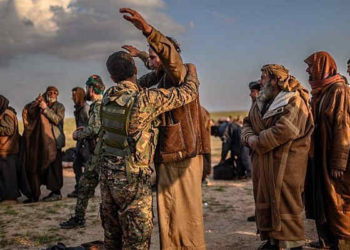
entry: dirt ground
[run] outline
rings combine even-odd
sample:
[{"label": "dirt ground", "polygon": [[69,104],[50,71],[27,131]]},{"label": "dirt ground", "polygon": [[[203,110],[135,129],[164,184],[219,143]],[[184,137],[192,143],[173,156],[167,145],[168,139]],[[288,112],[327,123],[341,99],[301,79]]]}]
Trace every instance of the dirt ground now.
[{"label": "dirt ground", "polygon": [[[13,203],[6,202],[0,204],[0,249],[43,249],[57,242],[62,242],[68,246],[76,246],[82,243],[97,240],[103,240],[103,232],[99,215],[99,201],[100,197],[99,186],[96,191],[95,197],[91,199],[88,207],[86,219],[86,227],[77,229],[65,230],[59,228],[58,224],[67,219],[73,214],[76,200],[72,198],[66,198],[68,193],[72,191],[75,183],[74,175],[71,168],[65,168],[64,173],[64,186],[62,191],[64,198],[60,201],[48,203],[40,202],[31,204]],[[203,187],[203,206],[207,249],[214,249],[218,250],[225,249],[256,249],[261,243],[256,232],[255,222],[247,222],[247,217],[254,214],[254,206],[251,180],[239,181],[215,181],[210,177],[207,185]],[[155,213],[151,250],[159,249],[158,226],[157,217]],[[306,234],[307,241],[316,239],[315,227],[313,221],[305,220]],[[212,142],[213,152],[213,166],[219,161],[220,143],[219,139],[213,138]],[[42,196],[48,195],[48,191],[42,186]],[[154,211],[156,214],[155,198],[154,200]],[[19,201],[24,200],[23,196]]]}]

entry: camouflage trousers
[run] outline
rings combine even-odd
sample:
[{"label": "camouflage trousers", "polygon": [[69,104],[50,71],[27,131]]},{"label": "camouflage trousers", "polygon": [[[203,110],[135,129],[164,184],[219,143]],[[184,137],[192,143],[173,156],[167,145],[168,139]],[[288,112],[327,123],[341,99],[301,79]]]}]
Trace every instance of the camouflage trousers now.
[{"label": "camouflage trousers", "polygon": [[150,176],[142,175],[137,175],[131,176],[131,182],[126,179],[125,171],[105,169],[102,166],[100,179],[101,195],[102,202],[100,208],[100,212],[102,223],[104,230],[104,240],[106,249],[149,249],[153,226],[152,217],[152,193],[150,180]]},{"label": "camouflage trousers", "polygon": [[75,208],[75,216],[79,217],[80,218],[85,218],[86,211],[88,204],[89,198],[93,196],[96,188],[99,182],[99,176],[98,172],[95,168],[89,167],[87,167],[84,172],[79,181],[77,199],[76,207]]}]

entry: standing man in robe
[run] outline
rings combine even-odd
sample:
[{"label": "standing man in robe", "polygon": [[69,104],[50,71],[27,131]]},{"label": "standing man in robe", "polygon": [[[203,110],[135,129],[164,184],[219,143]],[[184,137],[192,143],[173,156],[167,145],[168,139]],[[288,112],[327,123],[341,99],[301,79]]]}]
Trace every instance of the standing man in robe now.
[{"label": "standing man in robe", "polygon": [[316,128],[313,135],[313,144],[311,155],[313,159],[313,163],[308,170],[306,194],[306,207],[307,217],[315,220],[319,238],[318,247],[336,249],[349,249],[350,245],[350,171],[349,163],[350,135],[350,91],[347,85],[344,77],[337,73],[337,67],[333,58],[326,52],[321,51],[312,54],[304,61],[308,66],[306,71],[309,75],[309,80],[312,90],[312,97],[311,102]]},{"label": "standing man in robe", "polygon": [[7,200],[16,200],[20,195],[19,190],[19,186],[17,172],[17,165],[19,149],[20,137],[18,129],[18,123],[15,110],[9,106],[9,102],[7,98],[1,95],[0,96],[0,201]]},{"label": "standing man in robe", "polygon": [[[157,176],[157,196],[161,249],[179,249],[183,248],[196,249],[205,249],[204,228],[202,205],[202,198],[201,181],[203,170],[203,156],[210,147],[205,145],[210,143],[202,118],[199,96],[193,102],[161,115],[162,127],[159,136],[159,143],[155,157]],[[164,88],[168,88],[181,85],[187,72],[187,65],[184,64],[180,55],[180,48],[176,40],[165,36],[154,28],[151,33],[147,35],[147,40],[150,46],[149,53],[148,66],[155,70],[139,78],[139,85],[146,88],[155,85]],[[141,16],[135,11],[128,9],[124,12],[131,14],[125,18],[136,25],[133,21]]]},{"label": "standing man in robe", "polygon": [[65,108],[63,104],[59,103],[57,99],[59,92],[55,86],[49,86],[44,94],[37,97],[36,100],[26,105],[22,113],[24,126],[25,149],[24,164],[31,191],[31,195],[24,202],[26,203],[38,201],[41,193],[40,186],[45,185],[51,191],[48,196],[44,197],[42,201],[56,201],[62,199],[61,190],[63,183],[62,154],[62,149],[65,145],[65,137],[63,129],[65,112]]},{"label": "standing man in robe", "polygon": [[[88,159],[90,153],[88,141],[84,138],[85,139],[77,140],[75,151],[75,155],[73,164],[73,168],[75,176],[76,183],[73,192],[67,195],[71,198],[77,197],[79,180],[82,174],[82,170]],[[74,104],[74,113],[76,128],[84,127],[88,125],[89,115],[89,106],[86,101],[86,98],[84,89],[80,87],[76,87],[72,89],[72,97]]]},{"label": "standing man in robe", "polygon": [[248,115],[245,119],[242,131],[242,141],[251,148],[252,152],[251,156],[253,169],[252,175],[256,214],[256,222],[262,240],[267,240],[259,249],[278,249],[282,248],[301,249],[305,242],[304,229],[302,216],[303,206],[302,195],[307,166],[308,155],[313,127],[313,120],[309,103],[309,94],[303,87],[289,72],[284,66],[275,64],[270,64],[262,67],[261,81],[262,89],[259,96],[252,106]]}]

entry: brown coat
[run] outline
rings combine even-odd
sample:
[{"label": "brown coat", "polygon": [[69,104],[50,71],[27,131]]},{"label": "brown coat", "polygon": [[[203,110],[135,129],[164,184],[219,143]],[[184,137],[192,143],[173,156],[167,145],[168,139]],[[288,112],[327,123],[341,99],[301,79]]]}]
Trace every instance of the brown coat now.
[{"label": "brown coat", "polygon": [[[199,98],[190,103],[179,108],[166,113],[162,117],[162,123],[160,127],[160,137],[155,158],[155,162],[159,163],[166,162],[174,162],[190,158],[199,154],[210,153],[210,146],[208,140],[202,138],[208,137],[208,133],[202,120],[200,103]],[[168,88],[182,83],[187,73],[187,67],[182,61],[181,57],[172,44],[163,34],[153,28],[152,32],[147,38],[150,45],[158,55],[162,61],[164,72],[152,72],[139,79],[139,84],[143,87],[149,87],[158,83],[158,87]]]},{"label": "brown coat", "polygon": [[[317,219],[324,216],[328,223],[332,232],[338,237],[349,240],[350,238],[350,170],[349,163],[350,133],[350,91],[348,86],[344,83],[334,83],[327,86],[323,91],[315,111],[316,117],[315,119],[316,127],[314,134],[314,157],[315,166],[313,175],[308,176],[307,183],[311,183],[320,182],[318,186],[319,188],[307,190],[308,198],[311,193],[316,197],[322,197],[316,201],[311,198],[308,203],[307,210],[309,217]],[[335,179],[330,176],[331,169],[336,169],[345,171],[342,179]],[[318,210],[324,207],[324,214],[317,216],[312,208],[313,206]]]},{"label": "brown coat", "polygon": [[270,107],[272,110],[267,112],[262,116],[259,101],[254,102],[248,115],[245,119],[242,131],[242,141],[248,145],[248,138],[253,135],[258,135],[258,142],[257,149],[253,151],[251,156],[252,164],[252,176],[256,209],[256,214],[257,226],[260,232],[263,240],[270,238],[285,241],[289,241],[304,240],[304,230],[302,216],[303,207],[302,196],[307,165],[307,160],[313,126],[313,121],[308,102],[300,96],[299,91],[287,93],[291,94],[284,104],[272,109],[278,95]]},{"label": "brown coat", "polygon": [[[1,129],[2,127],[4,131],[4,135],[3,136],[1,132],[0,134],[0,157],[5,158],[7,155],[12,154],[17,154],[19,151],[19,143],[20,137],[18,129],[18,123],[16,115],[12,110],[8,109],[6,109],[2,115],[0,117],[0,123]],[[3,125],[9,127],[5,128],[1,124],[7,122]],[[7,121],[8,121],[10,122],[8,124]]]},{"label": "brown coat", "polygon": [[40,108],[33,102],[26,105],[23,110],[22,115],[24,126],[24,131],[23,135],[24,139],[24,144],[23,165],[25,169],[32,193],[32,198],[36,200],[40,197],[40,188],[41,182],[40,177],[49,167],[55,160],[57,155],[57,151],[56,142],[51,123],[45,115],[40,112]]}]

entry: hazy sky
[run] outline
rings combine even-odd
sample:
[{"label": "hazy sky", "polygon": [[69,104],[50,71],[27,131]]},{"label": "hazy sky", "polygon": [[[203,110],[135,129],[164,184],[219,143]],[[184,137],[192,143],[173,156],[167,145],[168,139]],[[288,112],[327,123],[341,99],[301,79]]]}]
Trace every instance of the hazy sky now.
[{"label": "hazy sky", "polygon": [[[277,63],[285,65],[304,85],[308,86],[303,60],[314,51],[327,50],[336,60],[340,73],[346,74],[346,62],[350,55],[350,13],[350,0],[310,0],[306,1],[268,0],[237,1],[229,0],[70,0],[0,0],[0,93],[9,98],[11,104],[20,112],[25,104],[33,99],[49,85],[56,85],[60,91],[59,100],[65,104],[68,116],[72,115],[71,89],[76,86],[83,86],[89,75],[100,74],[108,87],[112,85],[105,68],[105,62],[108,55],[117,50],[124,44],[130,44],[146,50],[145,39],[140,32],[121,18],[117,11],[121,7],[132,7],[144,14],[147,20],[166,35],[174,36],[181,44],[184,61],[196,64],[201,84],[201,103],[211,111],[236,110],[247,110],[250,105],[248,82],[259,78],[261,66],[268,63]],[[140,76],[146,72],[142,64],[138,63]]]}]

